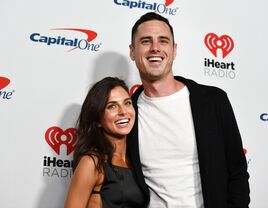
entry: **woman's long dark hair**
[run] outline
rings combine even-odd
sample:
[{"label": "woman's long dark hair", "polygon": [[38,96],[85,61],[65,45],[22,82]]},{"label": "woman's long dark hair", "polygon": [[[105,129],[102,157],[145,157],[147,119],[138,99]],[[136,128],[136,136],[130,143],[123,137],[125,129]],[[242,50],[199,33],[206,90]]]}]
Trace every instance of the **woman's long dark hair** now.
[{"label": "woman's long dark hair", "polygon": [[[104,136],[102,129],[99,125],[104,113],[105,108],[107,104],[111,90],[118,86],[122,87],[124,89],[129,93],[129,89],[123,80],[115,77],[107,77],[94,84],[88,93],[83,103],[76,127],[77,131],[78,140],[75,146],[74,150],[73,171],[74,171],[78,164],[82,156],[87,155],[91,156],[93,159],[96,167],[99,172],[102,172],[105,163],[111,164],[112,157],[114,150],[114,148],[110,141]],[[97,161],[93,158],[96,157]]]}]

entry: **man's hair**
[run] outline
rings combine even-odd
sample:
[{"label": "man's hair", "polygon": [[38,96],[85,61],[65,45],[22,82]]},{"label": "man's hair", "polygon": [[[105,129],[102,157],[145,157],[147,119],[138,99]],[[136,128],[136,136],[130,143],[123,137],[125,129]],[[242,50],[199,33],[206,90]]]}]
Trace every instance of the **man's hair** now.
[{"label": "man's hair", "polygon": [[156,20],[161,21],[167,24],[170,29],[172,35],[173,41],[174,43],[174,34],[172,26],[170,24],[168,19],[154,12],[148,12],[140,17],[136,22],[132,28],[131,39],[131,44],[134,48],[134,42],[135,36],[137,32],[139,25],[140,25],[145,22],[148,21],[152,20]]}]

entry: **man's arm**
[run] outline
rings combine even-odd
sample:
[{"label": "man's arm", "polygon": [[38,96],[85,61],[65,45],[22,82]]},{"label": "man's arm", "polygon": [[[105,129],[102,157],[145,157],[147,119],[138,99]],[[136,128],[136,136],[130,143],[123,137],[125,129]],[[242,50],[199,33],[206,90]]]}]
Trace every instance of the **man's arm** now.
[{"label": "man's arm", "polygon": [[250,193],[248,178],[249,180],[249,175],[247,171],[247,162],[244,154],[241,137],[232,107],[225,92],[220,104],[221,106],[221,120],[223,128],[223,132],[225,140],[225,152],[227,164],[227,184],[228,188],[227,199],[228,208],[247,208],[250,202],[249,191]]}]

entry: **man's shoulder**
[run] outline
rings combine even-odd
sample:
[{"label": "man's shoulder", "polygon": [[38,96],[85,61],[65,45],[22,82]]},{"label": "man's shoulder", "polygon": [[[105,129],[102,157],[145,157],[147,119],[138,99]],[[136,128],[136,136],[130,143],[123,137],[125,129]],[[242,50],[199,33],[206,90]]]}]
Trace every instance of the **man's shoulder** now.
[{"label": "man's shoulder", "polygon": [[204,84],[194,81],[194,80],[179,76],[175,76],[175,79],[185,84],[192,95],[193,94],[198,94],[198,96],[202,96],[200,95],[211,97],[209,98],[213,98],[213,97],[217,99],[221,97],[225,97],[227,96],[226,92],[222,89],[216,86]]},{"label": "man's shoulder", "polygon": [[[186,85],[191,94],[196,94],[203,95],[211,97],[219,97],[226,96],[226,92],[222,89],[216,86],[211,85],[203,84],[191,79],[180,76],[174,76],[174,79]],[[135,103],[142,92],[144,90],[143,85],[140,85],[138,89],[132,94],[132,98]]]}]

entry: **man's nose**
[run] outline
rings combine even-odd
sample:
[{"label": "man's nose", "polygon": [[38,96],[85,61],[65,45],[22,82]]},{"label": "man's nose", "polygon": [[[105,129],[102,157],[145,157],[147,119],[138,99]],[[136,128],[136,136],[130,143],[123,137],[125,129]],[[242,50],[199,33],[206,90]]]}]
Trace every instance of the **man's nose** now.
[{"label": "man's nose", "polygon": [[149,49],[153,52],[159,52],[160,50],[159,43],[157,41],[153,41],[151,45],[151,49]]}]

